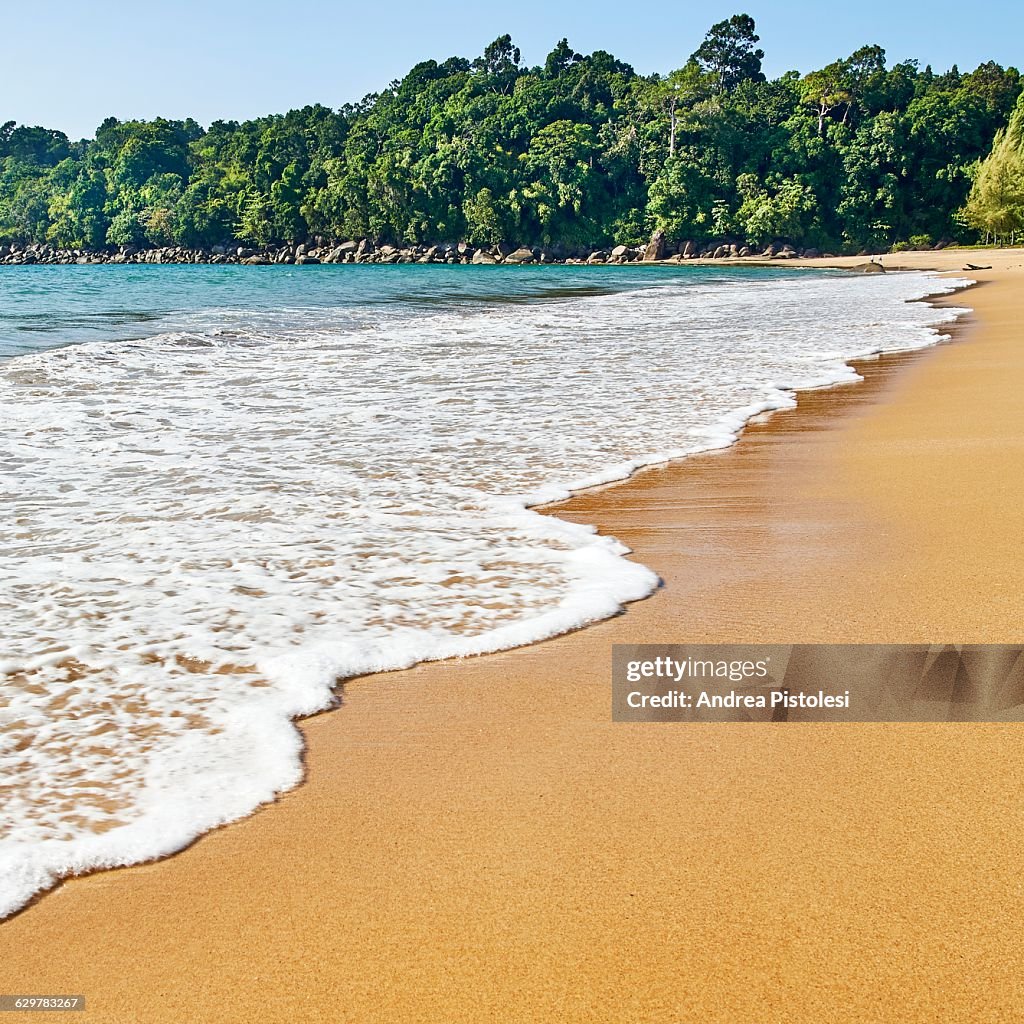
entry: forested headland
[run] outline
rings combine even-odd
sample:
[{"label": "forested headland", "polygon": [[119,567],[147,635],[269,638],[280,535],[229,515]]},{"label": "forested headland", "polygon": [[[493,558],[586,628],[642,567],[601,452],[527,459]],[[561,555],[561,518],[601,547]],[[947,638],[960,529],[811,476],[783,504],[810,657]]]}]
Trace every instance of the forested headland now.
[{"label": "forested headland", "polygon": [[243,122],[217,121],[205,129],[193,120],[103,121],[92,139],[73,141],[57,130],[6,123],[0,129],[0,245],[90,251],[178,246],[194,250],[333,244],[362,238],[378,246],[528,246],[572,256],[616,245],[637,246],[661,230],[671,251],[729,241],[756,247],[782,242],[836,252],[873,251],[1010,237],[1024,227],[1021,74],[990,61],[964,74],[957,67],[938,73],[911,60],[889,66],[884,49],[868,44],[818,70],[766,79],[754,20],[741,14],[715,25],[678,70],[646,77],[604,50],[582,55],[561,39],[541,66],[525,67],[511,37],[499,37],[478,57],[425,61],[378,93],[337,109],[318,105]]}]

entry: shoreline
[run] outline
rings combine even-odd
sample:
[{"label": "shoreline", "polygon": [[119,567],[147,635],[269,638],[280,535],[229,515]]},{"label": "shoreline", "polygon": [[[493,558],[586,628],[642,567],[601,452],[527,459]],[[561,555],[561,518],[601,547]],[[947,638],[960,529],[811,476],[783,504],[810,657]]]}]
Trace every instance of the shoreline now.
[{"label": "shoreline", "polygon": [[[363,1005],[365,1010],[351,1019],[418,1019],[430,1012],[438,1019],[474,1019],[473,1013],[503,1008],[513,1018],[554,1012],[549,990],[552,983],[571,1019],[608,1019],[601,1011],[612,1005],[623,1019],[634,1010],[670,1012],[671,1004],[656,1001],[677,996],[649,986],[657,972],[636,979],[647,984],[632,992],[599,983],[606,998],[599,1010],[572,1001],[583,995],[576,990],[568,963],[584,963],[586,975],[610,965],[609,935],[640,920],[611,882],[625,850],[642,859],[650,855],[640,844],[645,837],[667,855],[673,848],[667,839],[695,853],[688,866],[699,873],[704,852],[665,792],[659,790],[657,805],[664,819],[654,816],[632,836],[620,829],[623,823],[643,816],[644,806],[619,802],[608,788],[625,775],[627,788],[642,764],[660,780],[676,766],[672,756],[685,758],[703,794],[720,789],[721,783],[697,754],[716,762],[723,746],[752,774],[760,796],[766,792],[751,750],[786,752],[799,766],[825,752],[803,732],[806,749],[775,733],[752,738],[722,733],[713,741],[708,731],[610,727],[603,704],[604,664],[613,635],[638,628],[659,639],[677,639],[663,631],[683,620],[689,637],[710,637],[751,639],[741,628],[781,640],[806,639],[802,634],[779,632],[788,621],[790,629],[818,629],[832,640],[838,624],[849,630],[852,621],[820,602],[821,588],[830,586],[827,569],[842,565],[850,582],[861,546],[867,551],[866,565],[876,573],[882,599],[888,596],[879,563],[901,568],[906,532],[881,515],[889,537],[878,535],[880,499],[900,481],[884,474],[855,496],[835,496],[845,479],[840,471],[832,492],[823,495],[819,478],[822,465],[837,478],[837,467],[820,449],[878,419],[876,414],[913,398],[912,377],[918,380],[939,355],[971,346],[934,346],[855,364],[866,380],[853,389],[842,385],[800,392],[797,409],[776,411],[765,423],[750,423],[734,446],[639,470],[624,481],[587,490],[543,510],[577,522],[594,522],[629,545],[635,558],[667,578],[667,586],[623,615],[532,646],[456,662],[428,663],[363,684],[366,677],[349,680],[342,686],[346,704],[337,714],[317,716],[299,723],[308,738],[309,781],[258,815],[199,839],[186,851],[166,861],[75,879],[12,919],[0,930],[0,935],[14,933],[9,963],[33,984],[20,984],[8,990],[77,990],[74,977],[93,978],[89,1019],[120,1019],[139,1010],[130,1001],[130,979],[142,985],[169,983],[178,957],[186,964],[211,942],[225,951],[240,922],[264,918],[269,928],[283,927],[289,936],[288,950],[332,948],[342,962],[329,990],[339,1001],[316,1005]],[[471,850],[499,877],[518,878],[534,911],[553,902],[538,899],[543,891],[559,905],[566,895],[556,882],[587,889],[590,928],[576,921],[579,941],[571,946],[576,961],[536,963],[543,952],[567,953],[563,942],[538,918],[525,917],[515,902],[494,904],[494,892],[482,884]],[[674,925],[672,911],[689,921],[692,910],[647,892],[643,927],[633,936],[663,972],[667,970],[690,999],[706,999],[706,1019],[717,1019],[710,989],[691,991],[665,958],[673,950],[661,948],[651,940],[673,934],[684,944],[689,962],[701,961],[691,933]],[[420,974],[420,986],[406,979],[397,991],[387,992],[389,1012],[380,1018],[369,1016],[379,1006],[365,973],[382,961],[360,946],[331,946],[335,928],[361,934],[371,950],[396,952],[393,936],[414,933],[423,941],[411,951],[403,946],[397,958]],[[498,971],[498,986],[475,956],[475,985],[445,976],[444,966],[465,943],[466,928],[478,941],[470,950],[488,949],[495,957],[508,947],[502,936],[518,935],[525,944],[506,951],[512,966]],[[243,959],[254,958],[288,990],[279,994],[282,1012],[300,1012],[299,982],[316,964],[302,964],[291,955],[276,960],[277,935],[268,937],[259,954],[247,950]],[[698,806],[714,836],[713,849],[728,859],[742,855],[741,835],[751,836],[754,808],[744,794],[733,793],[727,812],[734,818],[735,836]],[[185,951],[173,954],[168,965],[143,954],[122,979],[115,981],[113,951],[128,949],[132,921],[146,937],[143,950],[168,950],[175,936],[188,938]],[[777,514],[768,500],[783,476],[777,461],[795,460],[797,489],[818,513],[807,518],[788,496]],[[825,748],[846,750],[882,737],[868,726],[844,727],[851,735],[820,726]],[[63,973],[45,960],[47,937],[53,942],[66,927],[76,974]],[[202,991],[239,997],[234,979],[211,964],[200,970]],[[277,892],[271,880],[275,872],[262,873],[268,862],[288,875],[291,828],[305,856],[292,866],[300,876]],[[188,1017],[189,993],[181,993],[166,1008],[147,1003],[146,1021]],[[703,557],[682,567],[672,544],[682,538],[695,538]],[[781,581],[799,593],[787,596],[788,616],[764,616]],[[564,842],[567,824],[590,841],[570,847],[586,856],[586,866],[574,865]],[[591,673],[569,680],[564,692],[554,692],[573,656],[591,666]],[[846,462],[838,467],[863,483],[865,455],[845,451]],[[97,961],[89,961],[90,938],[98,927],[115,936],[111,948],[95,951]],[[339,825],[339,848],[325,849],[318,830],[326,819]],[[942,747],[941,727],[904,727],[913,736]],[[746,531],[745,544],[733,562],[721,556],[729,536]],[[247,1019],[241,1011],[255,1012],[257,992],[245,996],[223,1019]],[[537,794],[538,779],[554,793],[562,815],[553,815]],[[186,925],[178,900],[195,901],[202,927]],[[986,635],[982,616],[971,626],[976,632],[962,640],[1010,639],[997,631]],[[461,802],[448,799],[446,766],[467,769],[454,779]],[[340,884],[348,901],[337,897],[328,879],[338,882],[325,861],[346,866]],[[406,901],[384,884],[397,870],[405,897],[420,894],[421,904]],[[599,736],[606,741],[618,772],[610,776],[599,743],[596,750],[590,741]],[[524,874],[516,870],[516,839],[525,846],[532,870]],[[474,894],[446,891],[445,866]],[[758,913],[753,920],[764,936],[780,937],[772,922]],[[983,315],[975,314],[984,326],[970,326],[972,346],[992,328]],[[375,825],[364,836],[341,827],[349,820]],[[784,789],[780,803],[792,811],[800,803],[797,793]],[[735,990],[717,991],[719,1008],[742,997]],[[577,796],[584,809],[575,823],[570,812],[567,796]],[[686,600],[706,599],[713,590],[718,600],[697,612]],[[886,619],[874,621],[879,637],[902,623]],[[527,1001],[513,999],[515,979],[526,980]],[[730,919],[739,927],[745,920],[738,904],[722,898],[737,916]],[[526,809],[519,791],[508,783],[517,782],[535,798]],[[768,485],[763,493],[749,491],[759,471]],[[416,694],[436,681],[438,685],[421,707]],[[799,550],[775,551],[791,542],[796,535],[805,542]],[[671,837],[664,835],[663,820],[676,821],[680,827]],[[553,875],[545,855],[553,848],[560,873]],[[391,867],[375,883],[366,867]],[[1009,790],[1010,779],[996,775],[988,783]],[[741,964],[724,949],[734,980]],[[400,771],[396,777],[384,752],[396,754]],[[936,768],[926,750],[916,768]],[[880,743],[874,751],[895,760],[897,754]],[[435,925],[441,934],[437,949],[427,939]],[[738,766],[719,763],[718,767],[735,779]],[[869,792],[873,783],[885,788],[884,780],[859,778]],[[781,853],[773,837],[760,836],[760,841]],[[372,928],[354,912],[356,905],[369,915]],[[974,290],[991,307],[989,288]],[[332,793],[332,779],[346,787],[345,794]],[[885,443],[899,447],[901,434],[889,435]],[[950,640],[949,636],[923,632],[921,638]],[[526,693],[509,694],[509,678]],[[316,897],[326,891],[332,896],[325,908]],[[396,829],[388,810],[393,808],[403,827]],[[311,943],[305,928],[308,923],[320,940]],[[532,959],[522,959],[517,952],[521,947],[532,951]],[[609,870],[595,875],[594,857]],[[1003,564],[1012,573],[1012,545]],[[659,563],[673,562],[670,573],[659,572]],[[260,909],[263,898],[273,909],[269,917]],[[100,989],[116,986],[118,995],[105,996]],[[934,259],[941,253],[899,254]],[[867,445],[875,457],[882,437]],[[708,526],[709,510],[718,517],[717,526]],[[889,638],[907,641],[918,638],[891,633]],[[706,934],[715,934],[709,920],[702,920]],[[111,907],[108,899],[116,896],[125,906]],[[588,777],[597,783],[593,788],[578,785]],[[937,628],[941,618],[933,615],[928,630]],[[555,711],[554,719],[534,713],[540,710]],[[775,767],[785,774],[787,761],[783,757]],[[1021,262],[1020,250],[1003,260]],[[1022,620],[1003,616],[1002,627]],[[996,280],[1005,271],[976,277]],[[725,625],[715,622],[715,614],[726,614]],[[846,595],[848,612],[859,606]],[[913,400],[928,406],[931,396]],[[654,606],[654,614],[633,613]],[[264,881],[253,886],[253,871]],[[564,906],[573,922],[572,903]],[[289,820],[288,830],[282,830],[281,818]],[[918,617],[916,628],[924,628],[926,621]],[[963,320],[951,326],[959,334]],[[505,829],[488,830],[487,822]],[[674,794],[689,806],[694,801]],[[579,771],[564,772],[567,763]],[[824,529],[826,522],[842,530]],[[395,860],[396,849],[407,856]],[[862,642],[873,638],[855,633]],[[956,292],[946,300],[955,304]]]},{"label": "shoreline", "polygon": [[[838,381],[805,387],[779,388],[780,393],[791,396],[794,404],[769,408],[749,415],[734,432],[733,440],[727,445],[697,450],[655,462],[645,462],[637,465],[625,476],[572,488],[566,497],[526,505],[530,510],[557,517],[557,510],[592,492],[617,487],[629,482],[642,473],[678,465],[693,459],[727,451],[740,442],[752,425],[765,423],[781,412],[791,411],[806,401],[806,396],[814,392],[826,392],[865,384],[872,375],[870,368],[877,362],[913,358],[939,346],[963,340],[960,336],[968,334],[973,324],[973,309],[967,308],[966,312],[949,321],[941,321],[930,325],[936,336],[930,344],[908,349],[883,350],[870,354],[845,358],[841,361],[856,373],[859,379]],[[986,282],[971,281],[951,292],[937,293],[906,301],[921,303],[936,309],[957,307],[956,297],[976,290]],[[919,272],[919,267],[893,268],[893,272]],[[762,263],[757,266],[766,267],[776,264]],[[829,266],[806,269],[834,269]],[[554,636],[535,642],[542,643]],[[703,261],[703,265],[711,265],[710,261]],[[589,628],[589,624],[578,628]]]},{"label": "shoreline", "polygon": [[[962,323],[963,310],[955,310],[954,297],[974,284],[956,279],[951,290],[937,277],[915,286],[913,291],[934,290],[905,302],[921,303],[935,312],[932,322],[914,326],[920,336],[913,338],[914,348],[881,349],[842,359],[837,353],[822,359],[821,369],[799,387],[765,383],[763,395],[751,404],[734,408],[706,424],[705,447],[680,446],[642,454],[589,475],[546,484],[537,491],[512,497],[518,510],[551,516],[558,522],[557,508],[592,490],[619,485],[645,470],[675,465],[692,458],[728,449],[737,442],[752,422],[763,422],[780,411],[795,407],[803,393],[858,383],[858,362],[883,355],[927,349],[948,340],[950,331]],[[597,544],[597,555],[610,558],[599,584],[608,591],[603,610],[570,611],[561,605],[523,624],[514,639],[501,630],[467,638],[466,644],[449,644],[446,651],[422,651],[415,662],[405,659],[392,665],[377,663],[376,672],[385,673],[414,664],[428,664],[513,650],[584,630],[610,617],[623,614],[630,605],[650,597],[662,583],[659,576],[634,559],[625,557],[631,553],[610,536]],[[106,855],[78,865],[77,876],[55,868],[57,881],[42,888],[12,910],[11,903],[0,905],[0,922],[32,908],[67,879],[141,863],[155,863],[189,849],[203,835],[236,822],[274,803],[282,794],[303,783],[290,781],[275,791],[266,788],[267,796],[242,814],[196,826],[189,834],[143,855],[137,850],[133,859],[122,858],[115,845]],[[333,688],[323,690],[323,702],[353,676],[343,675]],[[280,723],[290,729],[310,715],[307,713]],[[334,703],[321,703],[314,715],[335,709]],[[941,310],[951,308],[960,314],[943,320]],[[569,530],[580,524],[587,531],[596,528],[590,523],[572,523]],[[893,336],[892,343],[911,340]],[[846,337],[845,348],[849,351],[851,339]]]}]

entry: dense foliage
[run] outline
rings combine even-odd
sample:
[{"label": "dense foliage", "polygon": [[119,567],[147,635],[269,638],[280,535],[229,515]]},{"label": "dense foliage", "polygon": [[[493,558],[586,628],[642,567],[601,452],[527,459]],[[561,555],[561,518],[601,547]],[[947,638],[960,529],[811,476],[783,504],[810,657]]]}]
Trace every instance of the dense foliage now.
[{"label": "dense foliage", "polygon": [[0,127],[0,240],[83,247],[289,243],[317,236],[408,243],[455,241],[594,247],[616,242],[636,244],[660,227],[671,240],[729,238],[759,243],[774,239],[832,249],[877,249],[908,242],[919,244],[972,233],[957,219],[970,193],[972,176],[1006,125],[1023,86],[1018,72],[989,62],[970,73],[935,74],[911,61],[888,67],[883,49],[868,45],[818,71],[766,80],[753,19],[741,14],[715,26],[683,67],[665,76],[643,76],[605,51],[579,55],[563,38],[540,67],[526,68],[509,35],[498,39],[476,60],[425,61],[380,93],[336,111],[319,105],[241,123],[217,121],[206,130],[192,120],[103,121],[92,140],[72,142],[60,132],[8,123]]},{"label": "dense foliage", "polygon": [[985,234],[986,241],[1008,239],[1013,243],[1024,230],[1024,94],[1022,94],[1006,129],[997,135],[991,154],[980,164],[964,214],[967,222]]}]

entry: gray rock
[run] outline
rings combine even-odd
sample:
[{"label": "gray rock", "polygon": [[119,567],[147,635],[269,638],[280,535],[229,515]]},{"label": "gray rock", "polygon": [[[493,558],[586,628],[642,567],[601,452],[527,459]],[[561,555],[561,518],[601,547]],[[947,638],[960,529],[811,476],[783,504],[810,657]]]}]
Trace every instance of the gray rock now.
[{"label": "gray rock", "polygon": [[648,261],[660,260],[664,257],[665,251],[665,236],[663,231],[659,229],[652,234],[651,238],[644,251],[643,260]]},{"label": "gray rock", "polygon": [[535,262],[535,257],[534,253],[530,248],[522,247],[508,254],[505,259],[505,263],[516,264],[525,264]]}]

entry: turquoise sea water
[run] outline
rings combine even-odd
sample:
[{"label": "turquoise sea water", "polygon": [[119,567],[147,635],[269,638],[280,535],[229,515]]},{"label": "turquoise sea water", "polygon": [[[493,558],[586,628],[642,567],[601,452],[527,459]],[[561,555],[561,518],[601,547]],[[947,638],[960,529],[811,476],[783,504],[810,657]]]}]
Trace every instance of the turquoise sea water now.
[{"label": "turquoise sea water", "polygon": [[[196,265],[0,267],[0,358],[73,343],[133,339],[199,324],[205,316],[212,325],[223,310],[244,310],[256,315],[275,315],[289,310],[326,311],[335,323],[343,323],[347,316],[357,323],[362,310],[380,308],[396,316],[412,316],[435,309],[478,309],[481,305],[537,302],[647,288],[681,276],[675,268],[558,267],[364,266],[249,267]],[[686,268],[687,281],[729,279],[732,275],[718,271]],[[784,271],[767,271],[775,277]]]},{"label": "turquoise sea water", "polygon": [[301,743],[293,718],[331,705],[337,681],[356,674],[528,643],[611,615],[656,587],[658,578],[611,538],[533,511],[531,506],[579,487],[624,477],[641,465],[729,444],[752,414],[793,404],[792,389],[855,379],[846,357],[934,343],[936,325],[957,315],[912,300],[956,286],[924,274],[877,276],[735,268],[437,267],[241,267],[188,266],[0,267],[0,753],[0,918],[69,873],[160,857],[219,824],[243,816],[302,778]]}]

